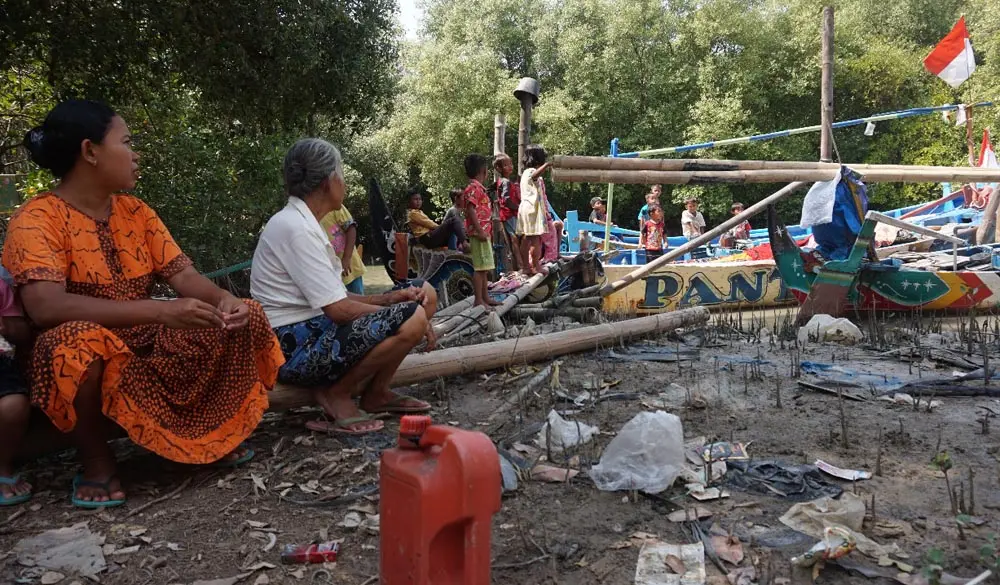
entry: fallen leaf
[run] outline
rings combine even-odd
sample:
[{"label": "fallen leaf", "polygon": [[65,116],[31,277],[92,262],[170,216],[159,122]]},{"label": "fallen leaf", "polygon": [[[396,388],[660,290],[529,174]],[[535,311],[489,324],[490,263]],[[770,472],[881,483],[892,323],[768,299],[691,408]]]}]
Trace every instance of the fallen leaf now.
[{"label": "fallen leaf", "polygon": [[245,569],[247,571],[253,572],[264,569],[273,569],[277,567],[274,564],[262,561],[261,561]]},{"label": "fallen leaf", "polygon": [[629,541],[617,541],[619,542],[612,543],[609,547],[609,549],[614,550],[618,550],[632,547],[633,543]]},{"label": "fallen leaf", "polygon": [[629,536],[633,539],[644,540],[656,540],[659,538],[658,535],[644,532],[635,532]]},{"label": "fallen leaf", "polygon": [[263,552],[268,552],[274,548],[277,542],[277,538],[275,534],[269,533],[268,535],[269,541],[267,545],[263,548]]},{"label": "fallen leaf", "polygon": [[179,544],[177,543],[168,542],[166,546],[169,550],[177,552],[182,550]]},{"label": "fallen leaf", "polygon": [[667,554],[664,559],[665,564],[676,574],[683,575],[687,572],[686,565],[679,556]]},{"label": "fallen leaf", "polygon": [[289,573],[289,574],[295,578],[300,580],[304,578],[306,572],[304,568],[300,568],[296,570]]},{"label": "fallen leaf", "polygon": [[266,573],[258,576],[254,581],[254,585],[268,585],[270,582],[269,578]]},{"label": "fallen leaf", "polygon": [[319,495],[319,490],[318,492],[319,484],[317,480],[311,480],[305,484],[299,484],[299,489],[305,493],[314,494]]},{"label": "fallen leaf", "polygon": [[252,528],[259,529],[267,527],[269,523],[265,522],[258,521],[252,520],[246,520],[246,523]]},{"label": "fallen leaf", "polygon": [[357,474],[359,473],[368,467],[369,463],[367,460],[360,465],[354,468],[352,471],[353,474]]},{"label": "fallen leaf", "polygon": [[742,545],[738,538],[727,536],[711,536],[711,542],[716,554],[721,560],[726,561],[734,565],[738,565],[742,562],[744,555]]},{"label": "fallen leaf", "polygon": [[267,489],[265,484],[262,478],[256,474],[250,473],[250,479],[254,485],[255,493],[258,489],[261,492],[266,493]]},{"label": "fallen leaf", "polygon": [[294,487],[295,484],[291,482],[282,482],[275,486],[274,485],[274,489],[278,490],[282,490],[287,488]]},{"label": "fallen leaf", "polygon": [[112,554],[115,555],[123,555],[132,554],[139,551],[141,545],[135,545],[115,550]]},{"label": "fallen leaf", "polygon": [[706,508],[697,505],[695,508],[684,509],[673,512],[668,515],[668,520],[676,523],[701,519],[710,517],[712,516],[712,512]]},{"label": "fallen leaf", "polygon": [[138,537],[144,534],[148,531],[148,529],[144,527],[140,528],[139,528],[132,530],[129,531],[130,536],[134,537]]},{"label": "fallen leaf", "polygon": [[65,579],[65,575],[64,574],[52,571],[48,571],[41,575],[40,581],[42,585],[53,585]]}]

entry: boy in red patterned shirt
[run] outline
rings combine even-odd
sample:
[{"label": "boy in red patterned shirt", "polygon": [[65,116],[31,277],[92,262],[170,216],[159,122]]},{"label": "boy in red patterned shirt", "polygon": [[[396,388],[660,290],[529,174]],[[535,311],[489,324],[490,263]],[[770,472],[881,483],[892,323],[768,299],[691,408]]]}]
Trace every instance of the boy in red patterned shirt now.
[{"label": "boy in red patterned shirt", "polygon": [[490,310],[492,306],[500,304],[491,299],[488,294],[489,272],[495,268],[492,246],[492,211],[491,202],[483,184],[487,177],[489,166],[487,159],[481,155],[473,153],[466,156],[464,166],[469,182],[460,199],[458,207],[464,211],[466,220],[465,224],[474,270],[473,280],[474,290],[474,305],[483,306]]},{"label": "boy in red patterned shirt", "polygon": [[651,205],[648,210],[651,219],[644,222],[641,229],[640,242],[640,246],[645,248],[646,258],[646,264],[663,255],[664,249],[667,243],[667,237],[665,233],[665,228],[662,208],[658,205]]}]

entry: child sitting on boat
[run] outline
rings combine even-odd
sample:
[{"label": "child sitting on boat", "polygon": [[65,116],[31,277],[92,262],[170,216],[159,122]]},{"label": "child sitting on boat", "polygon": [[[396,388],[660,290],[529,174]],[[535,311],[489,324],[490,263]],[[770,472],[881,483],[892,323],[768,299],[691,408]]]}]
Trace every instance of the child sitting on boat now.
[{"label": "child sitting on boat", "polygon": [[696,198],[691,198],[685,201],[686,208],[682,213],[681,217],[682,231],[684,236],[690,240],[696,238],[702,234],[706,225],[705,219],[702,214],[698,209],[698,202]]},{"label": "child sitting on boat", "polygon": [[646,257],[646,264],[662,256],[667,242],[667,237],[665,233],[665,228],[662,207],[655,205],[649,208],[650,219],[644,223],[640,232],[640,246],[645,249]]},{"label": "child sitting on boat", "polygon": [[[749,221],[744,221],[727,231],[720,239],[720,245],[724,248],[734,248],[737,241],[750,239],[751,226]],[[744,212],[744,205],[740,202],[734,202],[731,207],[731,215],[736,216]]]},{"label": "child sitting on boat", "polygon": [[591,223],[595,223],[601,225],[607,225],[607,209],[604,200],[599,196],[597,197],[593,197],[590,202],[592,209],[589,220]]},{"label": "child sitting on boat", "polygon": [[[466,249],[466,239],[460,216],[454,215],[446,216],[441,226],[428,217],[421,209],[422,203],[422,196],[419,191],[414,191],[409,195],[407,218],[411,232],[416,239],[418,243],[429,248],[442,248],[448,246],[453,236],[457,242],[458,249]],[[459,197],[462,190],[458,190]]]}]

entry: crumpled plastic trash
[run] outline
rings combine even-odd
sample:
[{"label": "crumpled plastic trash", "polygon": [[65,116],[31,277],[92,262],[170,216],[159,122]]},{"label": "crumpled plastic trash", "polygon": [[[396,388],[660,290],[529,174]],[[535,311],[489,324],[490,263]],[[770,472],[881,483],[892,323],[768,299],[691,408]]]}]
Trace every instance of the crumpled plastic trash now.
[{"label": "crumpled plastic trash", "polygon": [[87,577],[94,577],[106,569],[106,562],[102,550],[105,539],[103,535],[92,533],[88,527],[88,523],[82,522],[72,526],[46,531],[35,536],[24,539],[15,544],[14,551],[20,564],[31,567],[38,566],[46,569],[72,572]]},{"label": "crumpled plastic trash", "polygon": [[791,563],[796,566],[803,567],[812,567],[818,563],[837,559],[845,556],[855,549],[856,545],[854,537],[851,532],[842,527],[826,527],[823,534],[823,540],[815,544],[812,548],[801,555],[792,558]]},{"label": "crumpled plastic trash", "polygon": [[590,476],[601,491],[638,490],[648,493],[659,493],[669,488],[684,468],[685,460],[682,422],[677,416],[662,411],[639,413],[624,425],[605,450],[598,464],[591,469]]},{"label": "crumpled plastic trash", "polygon": [[834,318],[826,314],[819,314],[813,316],[798,332],[798,340],[800,345],[804,345],[811,340],[818,342],[830,341],[841,343],[852,344],[862,341],[863,337],[862,333],[858,327],[846,318]]},{"label": "crumpled plastic trash", "polygon": [[560,451],[589,442],[599,431],[598,427],[577,421],[568,421],[559,415],[555,410],[551,410],[545,424],[539,432],[536,442],[542,449],[550,449]]}]

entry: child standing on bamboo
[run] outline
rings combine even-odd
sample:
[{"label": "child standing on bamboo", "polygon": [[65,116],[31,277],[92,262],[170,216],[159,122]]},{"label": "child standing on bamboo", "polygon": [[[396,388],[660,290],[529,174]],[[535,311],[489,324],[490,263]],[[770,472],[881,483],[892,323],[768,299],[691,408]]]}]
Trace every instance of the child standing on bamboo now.
[{"label": "child standing on bamboo", "polygon": [[521,242],[517,235],[516,227],[518,210],[521,200],[519,183],[509,179],[514,169],[512,161],[507,154],[501,153],[494,156],[493,166],[497,178],[495,184],[497,196],[497,202],[499,209],[499,218],[510,244],[510,251],[515,263],[523,267],[520,246]]},{"label": "child standing on bamboo", "polygon": [[667,245],[667,237],[665,233],[665,228],[662,207],[655,205],[648,208],[650,219],[645,221],[640,232],[640,246],[645,249],[646,259],[647,264],[654,260],[662,255]]},{"label": "child standing on bamboo", "polygon": [[524,259],[523,265],[528,274],[532,275],[547,272],[541,265],[542,247],[542,236],[546,234],[548,213],[548,208],[543,175],[548,170],[547,153],[541,145],[529,145],[525,150],[523,171],[520,184],[521,196],[517,220],[517,234],[523,236],[521,248]]},{"label": "child standing on bamboo", "polygon": [[460,196],[459,206],[465,214],[465,229],[469,242],[474,271],[473,280],[475,305],[485,307],[490,311],[492,306],[500,304],[490,298],[488,292],[489,272],[495,268],[492,246],[492,205],[483,183],[487,178],[489,166],[486,158],[479,154],[474,153],[466,156],[463,167],[470,182]]}]

